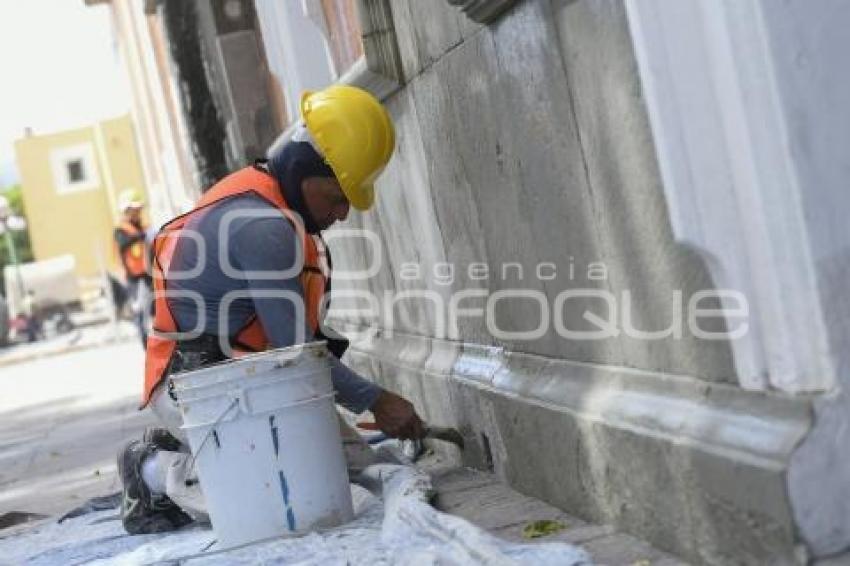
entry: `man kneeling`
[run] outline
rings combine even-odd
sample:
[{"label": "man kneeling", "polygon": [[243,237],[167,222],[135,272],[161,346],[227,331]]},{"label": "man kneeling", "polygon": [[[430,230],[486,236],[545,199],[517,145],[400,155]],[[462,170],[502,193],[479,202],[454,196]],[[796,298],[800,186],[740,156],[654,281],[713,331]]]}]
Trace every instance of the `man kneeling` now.
[{"label": "man kneeling", "polygon": [[[357,414],[370,409],[379,428],[391,438],[421,438],[424,427],[410,402],[364,379],[340,362],[348,341],[322,334],[323,305],[331,287],[331,258],[320,232],[346,218],[352,205],[363,212],[374,203],[374,181],[391,157],[395,141],[392,122],[385,108],[370,93],[351,86],[332,86],[322,91],[304,94],[301,105],[302,122],[292,139],[265,160],[231,174],[207,191],[193,210],[163,226],[155,240],[153,269],[155,297],[154,333],[147,340],[143,408],[150,406],[163,425],[126,446],[117,460],[123,488],[122,521],[129,534],[171,531],[207,514],[181,425],[183,420],[170,389],[170,376],[227,359],[235,352],[256,352],[314,340],[327,340],[332,359],[331,375],[337,402]],[[373,453],[356,432],[339,419],[350,474],[372,463]]]}]

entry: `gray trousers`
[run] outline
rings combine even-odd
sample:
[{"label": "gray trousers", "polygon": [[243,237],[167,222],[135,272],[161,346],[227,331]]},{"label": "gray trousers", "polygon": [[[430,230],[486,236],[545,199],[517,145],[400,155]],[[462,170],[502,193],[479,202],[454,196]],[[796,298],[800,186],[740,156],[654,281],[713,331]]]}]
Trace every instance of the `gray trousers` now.
[{"label": "gray trousers", "polygon": [[126,287],[130,304],[130,308],[133,314],[133,321],[137,328],[144,349],[146,346],[147,337],[151,319],[151,311],[152,291],[147,280],[142,277],[140,278],[128,278]]},{"label": "gray trousers", "polygon": [[[166,495],[182,509],[196,520],[208,520],[207,508],[194,466],[192,457],[188,450],[188,441],[185,433],[182,429],[182,416],[176,403],[168,393],[164,382],[154,392],[151,399],[150,408],[157,416],[161,424],[185,446],[185,452],[158,451],[156,460],[158,466],[165,466]],[[378,458],[375,452],[353,428],[340,416],[339,421],[344,450],[350,478],[355,478],[368,466],[377,462]]]}]

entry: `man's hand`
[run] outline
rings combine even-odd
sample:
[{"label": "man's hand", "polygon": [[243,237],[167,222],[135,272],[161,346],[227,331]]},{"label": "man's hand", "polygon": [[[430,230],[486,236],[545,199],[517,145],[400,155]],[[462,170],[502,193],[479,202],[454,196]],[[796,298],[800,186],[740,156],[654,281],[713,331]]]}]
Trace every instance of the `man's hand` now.
[{"label": "man's hand", "polygon": [[411,403],[399,396],[388,391],[383,391],[370,409],[373,414],[378,428],[390,437],[404,439],[419,439],[424,436],[425,428]]}]

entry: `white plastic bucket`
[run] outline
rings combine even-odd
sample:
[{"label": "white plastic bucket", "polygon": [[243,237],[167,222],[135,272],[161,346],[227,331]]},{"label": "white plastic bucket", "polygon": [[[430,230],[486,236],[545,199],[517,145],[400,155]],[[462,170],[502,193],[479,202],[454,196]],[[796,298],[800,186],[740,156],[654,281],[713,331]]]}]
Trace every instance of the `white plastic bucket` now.
[{"label": "white plastic bucket", "polygon": [[213,527],[223,548],[271,537],[304,532],[317,528],[338,525],[353,519],[352,501],[330,375],[330,367],[324,341],[239,358],[198,370],[172,376],[175,395],[181,408],[184,424]]}]

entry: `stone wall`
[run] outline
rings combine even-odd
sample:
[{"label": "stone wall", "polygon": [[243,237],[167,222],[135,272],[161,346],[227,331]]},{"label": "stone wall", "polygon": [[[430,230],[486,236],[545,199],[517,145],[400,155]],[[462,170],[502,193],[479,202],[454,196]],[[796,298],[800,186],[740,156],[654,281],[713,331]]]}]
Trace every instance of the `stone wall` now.
[{"label": "stone wall", "polygon": [[[581,318],[586,309],[606,319],[643,331],[664,331],[677,319],[683,320],[682,338],[640,339],[623,332],[616,338],[571,341],[558,334],[553,316],[539,339],[500,340],[487,330],[484,317],[461,321],[458,333],[448,337],[547,356],[680,374],[717,382],[736,382],[727,342],[696,339],[688,327],[685,309],[672,306],[679,291],[686,301],[698,291],[714,289],[701,259],[672,241],[622,5],[615,2],[570,2],[552,12],[548,2],[524,2],[491,28],[469,25],[459,11],[442,3],[398,2],[394,14],[408,84],[388,101],[399,131],[397,153],[378,185],[379,199],[376,212],[351,221],[379,233],[383,242],[382,275],[368,282],[370,291],[434,291],[448,302],[454,292],[477,287],[491,293],[519,289],[542,293],[551,308],[562,291],[586,288],[605,291],[617,298],[617,313],[611,313],[601,299],[572,299],[565,302],[562,319],[569,330],[596,332],[600,327]],[[498,301],[492,323],[507,333],[535,329],[540,323],[540,307],[532,299]],[[394,317],[397,330],[433,337],[436,316],[430,299],[401,300]],[[489,278],[478,281],[479,267],[470,280],[469,264],[486,263]],[[448,270],[442,262],[454,265],[454,283],[448,284]],[[470,298],[463,306],[484,306],[484,301]],[[410,263],[422,266],[417,281]],[[625,291],[632,294],[630,306],[621,299]]]},{"label": "stone wall", "polygon": [[[349,360],[357,369],[411,398],[430,421],[459,426],[469,440],[465,463],[492,469],[514,486],[591,519],[610,521],[692,561],[709,564],[792,562],[796,541],[784,482],[787,459],[810,425],[808,402],[776,394],[747,392],[738,387],[729,341],[698,339],[689,328],[687,310],[673,304],[680,293],[685,307],[696,292],[714,289],[704,257],[674,242],[622,1],[608,0],[525,0],[488,27],[475,24],[446,2],[396,1],[392,4],[406,84],[387,101],[397,126],[397,152],[378,184],[377,206],[369,214],[354,214],[343,228],[366,228],[380,241],[329,236],[337,273],[378,265],[372,278],[335,281],[335,324],[355,337]],[[615,320],[618,336],[593,340],[564,339],[554,319],[573,331],[599,331],[586,312]],[[618,313],[612,316],[600,298],[559,302],[559,294],[585,288],[614,297]],[[661,331],[682,320],[682,337],[649,339],[624,330]],[[485,315],[450,317],[453,299],[464,309],[484,309]],[[532,340],[510,335],[540,326],[544,331]],[[559,310],[542,325],[540,301]],[[703,331],[724,331],[723,322],[701,320]],[[374,300],[375,315],[349,310]],[[487,317],[485,303],[501,296]]]}]

